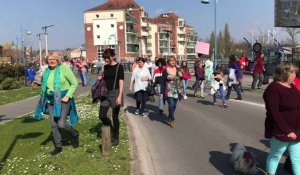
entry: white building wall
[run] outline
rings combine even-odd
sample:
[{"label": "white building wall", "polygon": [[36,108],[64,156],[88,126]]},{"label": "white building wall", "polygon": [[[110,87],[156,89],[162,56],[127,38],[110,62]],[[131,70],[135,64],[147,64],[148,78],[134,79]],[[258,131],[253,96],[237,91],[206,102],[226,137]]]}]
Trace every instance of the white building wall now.
[{"label": "white building wall", "polygon": [[148,23],[150,24],[148,25],[152,28],[151,29],[149,32],[149,36],[150,36],[152,37],[147,40],[151,40],[150,41],[152,45],[151,48],[152,52],[152,56],[151,59],[153,62],[156,56],[157,56],[156,53],[156,48],[159,49],[158,46],[159,45],[156,45],[155,35],[158,31],[158,26],[155,24]]},{"label": "white building wall", "polygon": [[[119,22],[124,22],[125,20],[125,14],[124,10],[112,10],[110,11],[106,10],[104,11],[88,12],[84,13],[84,23],[93,23],[93,20],[98,19],[116,19],[118,23]],[[110,15],[113,14],[113,16]],[[98,18],[97,16],[98,14]]]},{"label": "white building wall", "polygon": [[117,45],[118,38],[117,31],[117,19],[94,19],[92,23],[93,23],[93,31],[94,45]]}]

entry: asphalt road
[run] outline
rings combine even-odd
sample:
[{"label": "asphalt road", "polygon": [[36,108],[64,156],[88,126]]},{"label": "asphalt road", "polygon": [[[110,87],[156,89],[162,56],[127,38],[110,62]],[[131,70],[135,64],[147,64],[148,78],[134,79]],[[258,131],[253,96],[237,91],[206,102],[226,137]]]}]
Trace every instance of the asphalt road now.
[{"label": "asphalt road", "polygon": [[[265,160],[269,150],[268,145],[268,141],[263,138],[264,126],[265,110],[261,92],[255,92],[245,91],[243,94],[243,101],[230,100],[226,103],[230,106],[226,109],[212,104],[212,96],[207,96],[203,99],[192,97],[192,92],[189,93],[187,100],[183,100],[178,103],[175,116],[176,120],[176,128],[172,129],[166,124],[167,116],[158,114],[157,101],[153,103],[147,102],[146,108],[149,113],[148,117],[143,117],[134,115],[135,107],[135,101],[132,94],[128,92],[129,84],[130,74],[126,74],[125,83],[125,101],[128,120],[136,145],[139,161],[141,168],[138,174],[175,175],[217,175],[222,174],[227,175],[236,174],[229,162],[233,146],[237,143],[242,143],[251,151],[255,154],[258,163],[258,167],[265,171]],[[277,174],[286,175],[281,162]],[[236,97],[235,92],[232,92],[232,98]],[[164,112],[167,113],[167,106],[165,106]],[[221,104],[220,98],[217,103]],[[210,92],[207,88],[206,93]]]}]

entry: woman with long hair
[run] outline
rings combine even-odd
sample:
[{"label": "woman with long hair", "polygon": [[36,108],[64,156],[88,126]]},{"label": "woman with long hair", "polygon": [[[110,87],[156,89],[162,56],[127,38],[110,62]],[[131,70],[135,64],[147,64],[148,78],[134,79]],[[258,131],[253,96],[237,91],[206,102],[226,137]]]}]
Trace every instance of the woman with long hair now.
[{"label": "woman with long hair", "polygon": [[[108,97],[105,99],[101,101],[101,103],[99,113],[99,119],[102,121],[103,125],[106,125],[111,127],[112,135],[112,145],[116,147],[119,143],[119,114],[123,96],[124,76],[124,70],[123,66],[119,63],[117,63],[115,57],[115,53],[113,49],[106,49],[103,54],[103,57],[106,63],[104,67],[103,77],[101,74],[98,78],[99,80],[103,78],[105,80],[108,92]],[[112,108],[112,115],[113,125],[111,120],[107,115],[107,113],[110,107]]]},{"label": "woman with long hair", "polygon": [[190,73],[188,66],[186,61],[182,61],[181,66],[181,68],[180,68],[183,75],[182,78],[182,88],[183,98],[186,99],[187,99],[187,97],[186,93],[188,80],[189,80],[191,76]]},{"label": "woman with long hair", "polygon": [[168,106],[169,116],[168,114],[169,119],[168,123],[170,124],[171,128],[175,128],[176,124],[175,123],[175,115],[174,117],[176,106],[179,99],[180,101],[181,95],[181,79],[183,74],[182,73],[176,66],[176,60],[174,56],[170,56],[167,60],[167,67],[164,71],[162,76],[161,87],[161,93],[160,95],[164,97],[162,98],[168,102]]}]

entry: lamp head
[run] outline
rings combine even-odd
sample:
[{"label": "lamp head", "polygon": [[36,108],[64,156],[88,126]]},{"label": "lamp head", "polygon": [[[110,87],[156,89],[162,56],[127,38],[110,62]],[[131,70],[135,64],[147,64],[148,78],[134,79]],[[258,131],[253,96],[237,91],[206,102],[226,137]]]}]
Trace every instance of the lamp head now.
[{"label": "lamp head", "polygon": [[31,33],[28,29],[27,31],[27,35],[31,35]]},{"label": "lamp head", "polygon": [[201,3],[205,4],[209,4],[211,2],[208,0],[202,0]]}]

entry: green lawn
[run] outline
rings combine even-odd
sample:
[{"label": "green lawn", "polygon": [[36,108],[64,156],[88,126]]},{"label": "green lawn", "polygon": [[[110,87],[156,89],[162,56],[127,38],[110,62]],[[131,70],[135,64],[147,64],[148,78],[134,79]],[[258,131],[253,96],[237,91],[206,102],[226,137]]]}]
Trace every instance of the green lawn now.
[{"label": "green lawn", "polygon": [[50,121],[48,116],[41,121],[34,121],[31,114],[0,125],[0,162],[2,162],[0,166],[0,174],[44,174],[85,175],[125,175],[130,174],[130,155],[129,144],[126,125],[122,114],[120,117],[121,122],[120,143],[118,147],[113,147],[111,157],[102,157],[100,146],[101,144],[100,131],[101,125],[98,118],[98,112],[99,104],[95,105],[91,104],[91,99],[90,95],[86,95],[77,98],[77,109],[80,117],[79,124],[74,127],[80,132],[80,146],[75,150],[70,144],[70,137],[65,135],[63,142],[63,152],[57,156],[52,157],[49,154],[53,149],[52,137],[50,135]]},{"label": "green lawn", "polygon": [[38,87],[34,90],[31,89],[31,87],[23,87],[19,89],[9,90],[0,91],[0,105],[2,105],[18,101],[32,97],[40,94],[42,88]]}]

